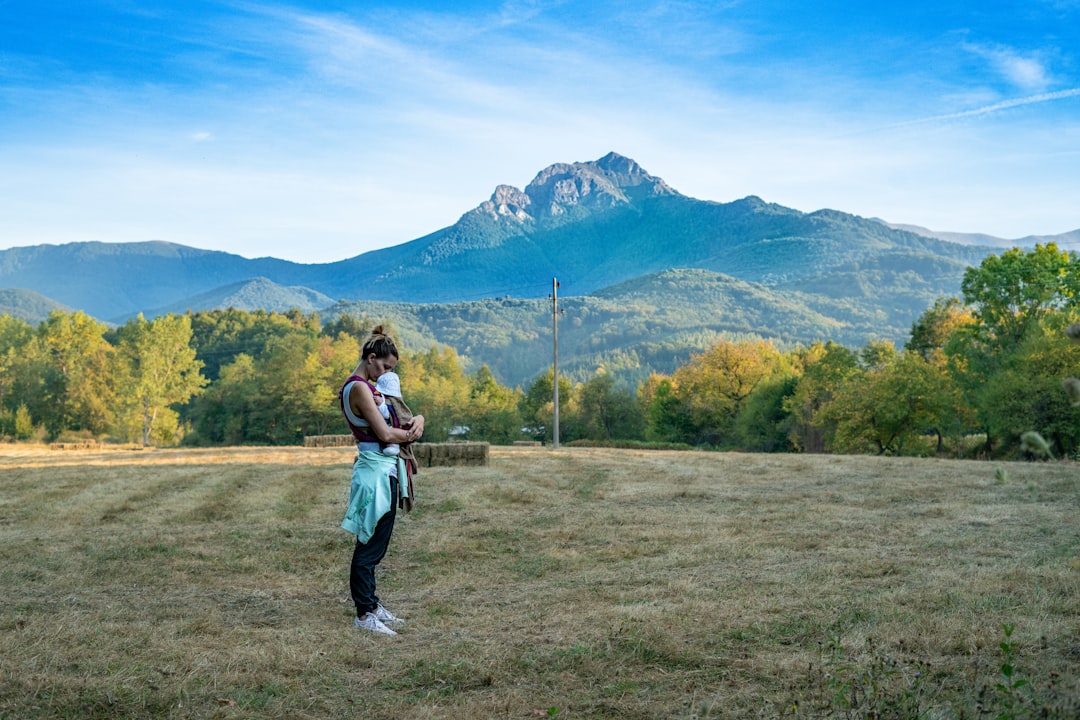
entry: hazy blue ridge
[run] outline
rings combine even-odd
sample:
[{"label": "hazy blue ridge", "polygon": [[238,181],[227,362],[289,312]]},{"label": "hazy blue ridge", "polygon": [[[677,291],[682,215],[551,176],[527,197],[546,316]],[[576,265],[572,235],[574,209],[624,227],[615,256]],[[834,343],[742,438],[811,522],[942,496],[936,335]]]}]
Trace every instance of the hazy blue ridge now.
[{"label": "hazy blue ridge", "polygon": [[17,289],[0,289],[0,315],[9,315],[32,325],[36,325],[48,318],[49,314],[54,311],[58,311],[70,313],[74,309],[51,300],[34,290]]}]

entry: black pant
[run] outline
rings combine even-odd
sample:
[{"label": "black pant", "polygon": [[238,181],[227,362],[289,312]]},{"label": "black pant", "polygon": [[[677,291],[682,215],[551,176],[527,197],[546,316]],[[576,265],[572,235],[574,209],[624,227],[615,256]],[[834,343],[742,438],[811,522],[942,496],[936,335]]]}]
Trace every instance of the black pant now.
[{"label": "black pant", "polygon": [[379,604],[376,589],[374,570],[386,553],[390,540],[396,516],[398,501],[398,479],[391,477],[391,496],[393,500],[390,510],[379,520],[371,537],[366,543],[356,542],[351,565],[350,578],[350,587],[352,598],[355,604],[358,618],[369,612],[374,612]]}]

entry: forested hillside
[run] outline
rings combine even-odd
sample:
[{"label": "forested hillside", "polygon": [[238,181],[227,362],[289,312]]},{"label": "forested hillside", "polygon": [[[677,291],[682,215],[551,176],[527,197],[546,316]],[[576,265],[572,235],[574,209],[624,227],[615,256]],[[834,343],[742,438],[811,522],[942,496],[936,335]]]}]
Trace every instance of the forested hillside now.
[{"label": "forested hillside", "polygon": [[[752,335],[756,307],[774,301],[758,287],[700,271],[657,274],[647,282],[613,290],[613,299],[570,305],[560,324],[581,357],[622,321],[626,349],[559,374],[561,441],[658,443],[748,450],[1060,458],[1080,455],[1080,259],[1050,245],[993,255],[963,273],[963,297],[942,299],[920,315],[903,346],[879,339],[851,348],[826,338],[793,345]],[[133,319],[114,330],[80,312],[55,311],[38,326],[0,314],[0,437],[18,440],[73,438],[160,444],[296,444],[305,437],[343,431],[336,398],[339,385],[357,363],[360,345],[375,323],[386,324],[403,348],[399,369],[407,402],[427,418],[425,440],[446,441],[452,428],[466,428],[466,437],[504,444],[522,438],[552,439],[554,377],[540,324],[547,314],[544,301],[503,300],[469,304],[439,316],[435,307],[370,306],[363,315],[342,311],[330,321],[295,310],[282,313],[233,309]],[[467,363],[449,345],[423,347],[419,339],[434,331],[450,334],[470,353],[518,345],[535,349],[539,375],[520,387],[507,386],[487,364]],[[689,317],[682,340],[651,326],[652,303],[668,282],[694,286],[719,318]],[[643,368],[643,358],[672,369],[652,372],[633,385],[625,381]],[[702,352],[680,357],[696,332],[701,335]],[[497,304],[515,323],[495,322]],[[770,312],[803,312],[799,303]]]},{"label": "forested hillside", "polygon": [[[854,348],[876,339],[903,344],[918,316],[939,298],[953,295],[965,268],[958,263],[917,267],[920,258],[906,255],[900,258],[880,257],[778,287],[748,282],[707,270],[693,269],[669,270],[644,276],[580,297],[560,297],[559,352],[567,374],[581,381],[603,366],[620,383],[632,388],[652,372],[669,372],[719,339],[765,339],[786,348],[828,339]],[[340,302],[322,312],[329,319],[344,313],[364,317],[395,316],[410,347],[428,347],[432,342],[454,346],[469,367],[489,366],[499,380],[515,386],[529,382],[550,363],[553,341],[551,301],[504,298],[459,303],[411,305],[370,302]]]},{"label": "forested hillside", "polygon": [[71,309],[42,295],[36,291],[21,289],[0,289],[0,315],[7,315],[36,324],[44,320],[54,311],[71,311]]},{"label": "forested hillside", "polygon": [[182,314],[188,311],[234,308],[252,311],[261,310],[272,312],[284,312],[294,309],[309,313],[316,312],[334,303],[332,298],[304,287],[284,287],[262,277],[230,284],[168,306],[152,309],[145,313],[148,318],[171,313]]},{"label": "forested hillside", "polygon": [[[857,347],[869,337],[903,342],[912,322],[890,324],[876,312],[823,297],[814,298],[795,291],[780,292],[705,270],[670,270],[639,278],[584,297],[560,297],[559,340],[562,371],[575,380],[585,380],[601,366],[621,384],[632,389],[652,372],[670,372],[719,339],[766,339],[784,347],[830,339]],[[424,349],[433,343],[453,346],[471,370],[486,364],[501,383],[524,386],[550,366],[553,354],[553,311],[551,299],[534,300],[503,298],[460,303],[413,305],[370,302],[341,302],[322,312],[330,320],[343,314],[372,319],[394,317],[405,347]],[[842,322],[832,317],[838,314],[846,317]],[[809,308],[816,303],[824,312]]]}]

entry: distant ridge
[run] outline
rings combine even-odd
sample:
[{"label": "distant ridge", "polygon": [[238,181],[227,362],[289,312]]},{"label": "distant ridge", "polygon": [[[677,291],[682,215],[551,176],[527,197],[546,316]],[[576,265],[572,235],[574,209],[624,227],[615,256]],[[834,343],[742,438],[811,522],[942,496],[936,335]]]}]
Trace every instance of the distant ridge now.
[{"label": "distant ridge", "polygon": [[935,231],[916,225],[892,223],[882,220],[876,220],[889,227],[910,232],[927,237],[931,237],[945,241],[965,245],[978,245],[999,248],[1021,247],[1030,248],[1037,244],[1055,243],[1060,249],[1076,251],[1080,250],[1080,229],[1055,235],[1044,236],[1036,235],[1030,235],[1015,239],[1007,239],[980,233],[968,233]]},{"label": "distant ridge", "polygon": [[183,302],[188,298],[229,284],[260,277],[275,278],[301,265],[271,258],[249,259],[223,252],[199,249],[160,241],[130,243],[89,242],[21,247],[0,251],[0,287],[22,287],[32,289],[67,306],[82,310],[100,319],[126,317]]},{"label": "distant ridge", "polygon": [[[305,287],[283,287],[266,278],[259,277],[220,287],[167,306],[150,310],[146,315],[152,317],[169,313],[182,314],[190,310],[195,312],[208,310],[233,308],[246,311],[263,310],[270,312],[284,312],[295,308],[306,313],[315,312],[332,304],[334,300],[328,296]],[[118,318],[117,322],[123,322],[127,318]]]},{"label": "distant ridge", "polygon": [[71,313],[73,309],[44,296],[34,290],[20,289],[0,289],[0,315],[6,314],[35,326],[46,319],[52,311]]}]

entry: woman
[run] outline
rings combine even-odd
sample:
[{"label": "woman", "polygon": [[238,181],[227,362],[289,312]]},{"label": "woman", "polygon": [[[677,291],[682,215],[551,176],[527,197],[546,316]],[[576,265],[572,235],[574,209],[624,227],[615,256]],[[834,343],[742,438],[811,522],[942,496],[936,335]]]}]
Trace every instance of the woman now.
[{"label": "woman", "polygon": [[357,458],[354,464],[349,505],[342,528],[357,535],[350,571],[350,590],[356,609],[355,625],[359,628],[388,635],[397,634],[389,625],[400,625],[404,622],[382,606],[376,594],[374,570],[387,551],[399,503],[408,486],[398,481],[405,478],[404,462],[398,457],[380,453],[380,444],[402,444],[418,440],[423,435],[424,417],[416,415],[408,428],[394,428],[387,424],[378,408],[378,391],[374,384],[383,373],[394,370],[399,358],[396,346],[380,324],[363,344],[361,361],[339,393],[342,411],[357,442]]}]

